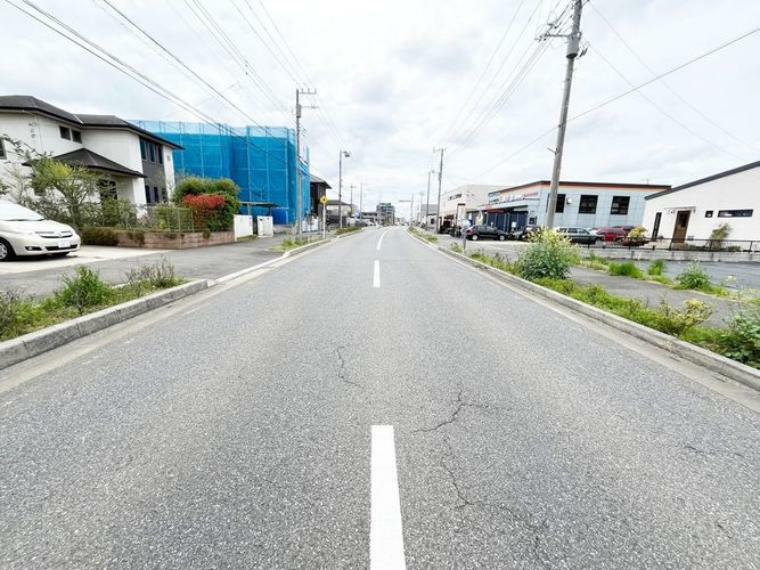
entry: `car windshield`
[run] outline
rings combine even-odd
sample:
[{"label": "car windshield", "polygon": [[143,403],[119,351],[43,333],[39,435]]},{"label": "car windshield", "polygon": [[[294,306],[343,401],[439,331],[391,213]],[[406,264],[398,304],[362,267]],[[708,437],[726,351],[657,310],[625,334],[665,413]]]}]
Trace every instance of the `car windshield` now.
[{"label": "car windshield", "polygon": [[20,205],[8,203],[0,204],[0,221],[39,221],[44,220],[44,217],[33,211]]}]

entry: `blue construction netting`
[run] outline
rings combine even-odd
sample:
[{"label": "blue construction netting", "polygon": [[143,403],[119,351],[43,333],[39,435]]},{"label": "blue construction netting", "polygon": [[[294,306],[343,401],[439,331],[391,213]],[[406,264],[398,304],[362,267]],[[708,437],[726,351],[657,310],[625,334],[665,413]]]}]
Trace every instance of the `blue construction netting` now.
[{"label": "blue construction netting", "polygon": [[[174,150],[173,155],[175,172],[179,180],[184,176],[198,176],[210,178],[231,178],[241,189],[240,200],[247,203],[268,202],[278,205],[271,210],[275,224],[292,224],[295,218],[297,204],[295,130],[282,127],[233,127],[224,124],[212,125],[201,123],[151,121],[136,120],[135,124],[142,128],[182,146],[184,150]],[[310,179],[307,159],[301,165],[303,215],[307,215],[311,209],[309,187]],[[254,215],[265,215],[271,212],[268,208],[253,208],[250,212]],[[243,212],[248,214],[249,208],[244,205]]]}]

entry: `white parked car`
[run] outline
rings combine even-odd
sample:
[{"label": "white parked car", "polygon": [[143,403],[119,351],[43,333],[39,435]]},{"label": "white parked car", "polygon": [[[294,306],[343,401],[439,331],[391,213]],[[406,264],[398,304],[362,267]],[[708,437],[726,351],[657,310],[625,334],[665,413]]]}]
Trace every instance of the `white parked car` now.
[{"label": "white parked car", "polygon": [[0,202],[0,261],[5,261],[16,256],[64,256],[71,252],[79,249],[81,240],[77,233],[70,226],[47,219],[32,210],[16,204],[7,202]]}]

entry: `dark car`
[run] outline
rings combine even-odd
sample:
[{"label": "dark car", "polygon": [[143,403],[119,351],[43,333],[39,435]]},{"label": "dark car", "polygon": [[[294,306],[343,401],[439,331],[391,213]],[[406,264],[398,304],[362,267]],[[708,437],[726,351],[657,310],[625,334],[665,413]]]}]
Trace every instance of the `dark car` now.
[{"label": "dark car", "polygon": [[514,240],[519,240],[524,241],[528,240],[532,237],[537,234],[540,228],[534,225],[528,225],[522,228],[514,230],[508,233],[507,239]]},{"label": "dark car", "polygon": [[557,227],[557,232],[566,236],[572,243],[590,245],[594,244],[604,238],[599,235],[595,234],[584,228],[572,227]]},{"label": "dark car", "polygon": [[466,237],[471,240],[486,239],[491,239],[506,240],[508,236],[508,233],[495,227],[482,225],[476,225],[469,228],[466,232]]}]

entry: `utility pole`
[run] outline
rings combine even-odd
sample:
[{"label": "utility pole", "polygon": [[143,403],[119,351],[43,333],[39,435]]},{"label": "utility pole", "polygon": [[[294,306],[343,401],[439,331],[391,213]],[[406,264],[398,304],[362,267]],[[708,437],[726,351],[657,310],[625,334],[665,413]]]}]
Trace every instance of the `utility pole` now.
[{"label": "utility pole", "polygon": [[359,219],[362,219],[363,203],[363,183],[360,183],[360,196],[359,203],[360,201],[359,208]]},{"label": "utility pole", "polygon": [[553,228],[561,170],[568,112],[574,66],[574,62],[579,53],[581,36],[580,23],[583,4],[583,0],[573,0],[573,10],[572,29],[570,35],[561,35],[545,34],[543,38],[554,37],[566,37],[568,42],[566,58],[567,62],[563,96],[557,137],[546,221],[545,225],[549,228]]},{"label": "utility pole", "polygon": [[445,148],[441,148],[437,149],[434,149],[434,152],[440,152],[440,161],[438,173],[438,201],[437,205],[436,228],[436,233],[439,231],[442,224],[441,215],[440,217],[441,207],[441,199],[442,179],[443,163],[443,159]]},{"label": "utility pole", "polygon": [[428,170],[427,189],[426,203],[425,212],[425,229],[428,229],[429,207],[430,188],[431,178],[431,174],[433,174],[436,172],[433,170]]},{"label": "utility pole", "polygon": [[350,214],[352,218],[355,218],[355,214],[353,210],[353,191],[355,187],[356,186],[352,184],[351,186],[350,184],[350,202],[349,200],[350,206]]},{"label": "utility pole", "polygon": [[352,155],[349,151],[343,150],[339,150],[339,191],[338,202],[339,228],[343,228],[342,207],[342,166],[344,157],[348,158]]},{"label": "utility pole", "polygon": [[[296,233],[298,237],[302,236],[303,224],[302,225],[303,209],[303,195],[301,171],[301,153],[300,149],[301,129],[302,106],[300,102],[300,95],[316,95],[316,90],[308,89],[297,89],[296,92],[296,186],[297,198],[296,227]],[[315,108],[313,105],[307,108]]]}]

